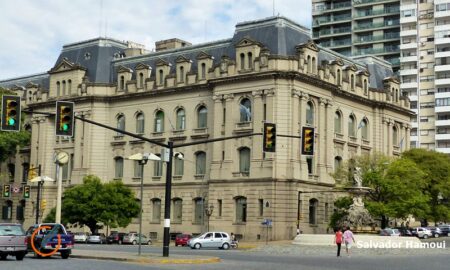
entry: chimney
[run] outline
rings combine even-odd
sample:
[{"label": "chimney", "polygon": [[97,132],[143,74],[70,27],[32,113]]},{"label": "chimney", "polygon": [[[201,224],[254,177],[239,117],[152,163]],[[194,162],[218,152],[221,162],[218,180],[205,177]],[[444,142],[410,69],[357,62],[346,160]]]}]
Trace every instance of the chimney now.
[{"label": "chimney", "polygon": [[156,52],[165,50],[179,48],[193,45],[191,43],[177,38],[173,38],[171,39],[163,40],[155,42],[155,46]]}]

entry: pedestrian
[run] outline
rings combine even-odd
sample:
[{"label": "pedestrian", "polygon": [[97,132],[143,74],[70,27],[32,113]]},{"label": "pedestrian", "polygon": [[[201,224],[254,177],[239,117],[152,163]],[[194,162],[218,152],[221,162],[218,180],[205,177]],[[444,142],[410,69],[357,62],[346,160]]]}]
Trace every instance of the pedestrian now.
[{"label": "pedestrian", "polygon": [[353,237],[353,232],[351,231],[349,226],[348,225],[344,233],[343,234],[343,238],[346,248],[346,252],[348,257],[350,257],[350,250],[352,246],[353,242],[355,242],[354,235]]},{"label": "pedestrian", "polygon": [[337,257],[340,257],[341,246],[343,238],[343,234],[340,228],[337,228],[335,235],[335,237],[334,241],[337,246]]}]

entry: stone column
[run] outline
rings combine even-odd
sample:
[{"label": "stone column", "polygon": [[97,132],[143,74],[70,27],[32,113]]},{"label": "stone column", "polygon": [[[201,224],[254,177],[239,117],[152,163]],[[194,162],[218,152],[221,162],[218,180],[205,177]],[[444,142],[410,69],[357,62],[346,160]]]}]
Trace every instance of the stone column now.
[{"label": "stone column", "polygon": [[[230,136],[233,134],[233,130],[235,130],[236,125],[239,121],[239,107],[234,104],[235,100],[233,94],[224,95],[226,112],[226,119],[224,128],[224,132],[223,136]],[[225,153],[225,162],[232,162],[233,157],[236,150],[234,146],[234,140],[226,140],[224,149]]]},{"label": "stone column", "polygon": [[[208,121],[209,123],[208,124],[212,122],[213,126],[212,125],[212,130],[208,131],[213,133],[213,138],[219,138],[223,136],[222,134],[225,130],[225,126],[223,122],[223,110],[224,106],[223,101],[223,96],[221,95],[214,95],[212,99],[213,99],[214,103],[214,121]],[[224,142],[217,142],[212,145],[211,144],[211,149],[213,149],[212,154],[212,163],[221,162],[222,157],[222,153]]]},{"label": "stone column", "polygon": [[391,119],[390,119],[386,122],[387,130],[387,155],[390,156],[392,155],[393,149],[392,133],[393,123]]},{"label": "stone column", "polygon": [[326,105],[326,135],[325,133],[326,139],[325,146],[326,152],[325,163],[327,174],[328,176],[328,174],[333,172],[334,160],[334,126],[334,110],[332,101],[328,99]]},{"label": "stone column", "polygon": [[[292,135],[297,136],[301,136],[300,117],[300,103],[301,91],[294,89],[292,89],[292,123],[291,121],[292,129]],[[294,162],[293,173],[294,176],[298,174],[296,173],[299,169],[298,163],[301,158],[301,153],[300,149],[301,143],[301,139],[293,139],[292,142],[292,153],[291,158]]]},{"label": "stone column", "polygon": [[404,147],[405,151],[409,150],[410,148],[410,135],[411,125],[407,124],[405,126],[405,134]]},{"label": "stone column", "polygon": [[326,169],[325,167],[327,151],[326,150],[326,118],[327,120],[325,105],[326,107],[326,99],[320,97],[319,102],[318,118],[317,116],[318,122],[316,133],[318,134],[317,138],[318,142],[315,147],[317,147],[315,153],[316,155],[318,174],[322,182],[324,180],[323,177],[326,177]]},{"label": "stone column", "polygon": [[[262,97],[263,95],[263,90],[252,91],[253,101],[252,116],[253,132],[260,132],[263,128],[263,113],[264,109]],[[253,146],[252,147],[253,151],[252,152],[252,160],[262,160],[263,156],[262,146],[263,144],[263,136],[252,136],[252,142]],[[273,118],[268,116],[266,121],[270,123],[274,123]]]},{"label": "stone column", "polygon": [[[299,113],[300,121],[300,133],[302,129],[302,127],[306,125],[306,104],[309,98],[308,94],[304,92],[300,92],[300,105],[299,109],[300,115]],[[301,175],[303,179],[308,179],[308,170],[307,166],[306,157],[302,156],[300,157]],[[301,151],[301,146],[300,144],[299,151]],[[301,141],[303,140],[302,138]]]}]

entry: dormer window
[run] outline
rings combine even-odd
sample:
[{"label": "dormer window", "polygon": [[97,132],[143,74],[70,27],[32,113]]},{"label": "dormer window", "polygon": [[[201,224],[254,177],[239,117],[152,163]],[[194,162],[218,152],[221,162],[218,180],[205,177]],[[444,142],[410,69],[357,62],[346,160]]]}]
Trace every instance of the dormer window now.
[{"label": "dormer window", "polygon": [[203,81],[206,77],[206,65],[207,64],[203,63],[201,65],[201,78]]},{"label": "dormer window", "polygon": [[368,84],[366,78],[363,83],[363,88],[365,96],[366,95],[368,94]]},{"label": "dormer window", "polygon": [[351,74],[350,78],[350,82],[351,90],[353,90],[354,92],[355,86],[355,81],[354,74]]},{"label": "dormer window", "polygon": [[184,82],[184,68],[182,65],[179,70],[179,82]]},{"label": "dormer window", "polygon": [[64,81],[66,80],[62,81],[62,94],[63,96],[66,95],[66,81]]},{"label": "dormer window", "polygon": [[125,88],[125,79],[123,75],[121,76],[120,77],[120,84],[119,86],[120,90],[124,90]]},{"label": "dormer window", "polygon": [[139,73],[139,88],[143,88],[144,84],[144,75],[141,71],[141,73]]},{"label": "dormer window", "polygon": [[161,68],[159,71],[159,85],[163,85],[164,83],[164,78],[163,71]]},{"label": "dormer window", "polygon": [[312,57],[312,64],[311,62],[312,69],[312,73],[316,73],[317,68],[316,65],[316,58],[314,57]]},{"label": "dormer window", "polygon": [[71,94],[71,89],[72,83],[70,79],[69,79],[67,83],[67,86],[68,94]]},{"label": "dormer window", "polygon": [[248,55],[248,68],[251,69],[252,69],[253,65],[253,61],[252,54],[250,51],[247,55]]},{"label": "dormer window", "polygon": [[341,84],[341,72],[339,68],[337,71],[337,81],[336,83],[339,87]]},{"label": "dormer window", "polygon": [[86,60],[90,60],[91,58],[91,54],[88,52],[87,51],[84,55],[84,59]]},{"label": "dormer window", "polygon": [[56,84],[56,96],[60,96],[61,92],[60,94],[60,83],[59,80]]},{"label": "dormer window", "polygon": [[244,70],[245,68],[245,55],[246,54],[242,53],[240,55],[240,66],[241,70]]}]

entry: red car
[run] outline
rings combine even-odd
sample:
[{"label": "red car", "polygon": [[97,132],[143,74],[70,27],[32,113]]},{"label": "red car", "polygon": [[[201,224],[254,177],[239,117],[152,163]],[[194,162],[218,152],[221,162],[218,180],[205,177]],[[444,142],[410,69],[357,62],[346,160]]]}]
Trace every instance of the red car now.
[{"label": "red car", "polygon": [[175,246],[181,245],[182,246],[186,246],[188,242],[192,237],[192,235],[188,234],[178,234],[175,239]]}]

